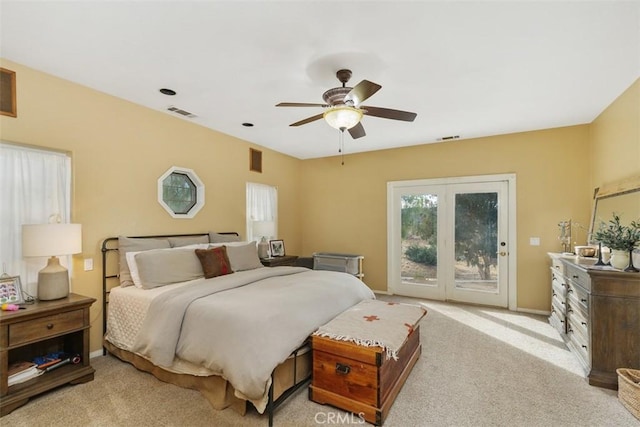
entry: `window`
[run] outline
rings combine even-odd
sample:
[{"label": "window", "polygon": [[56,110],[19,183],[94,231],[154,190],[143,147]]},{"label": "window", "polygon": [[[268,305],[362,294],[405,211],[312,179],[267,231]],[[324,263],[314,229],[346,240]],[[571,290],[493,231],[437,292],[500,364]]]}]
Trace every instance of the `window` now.
[{"label": "window", "polygon": [[[3,189],[0,193],[0,260],[2,264],[2,271],[12,276],[20,276],[23,289],[26,293],[36,296],[37,292],[38,271],[46,265],[46,257],[22,258],[22,224],[37,224],[48,223],[53,218],[63,223],[70,223],[71,201],[71,158],[65,153],[36,149],[8,143],[0,143],[0,180],[3,184]],[[70,264],[70,257],[61,257],[61,263],[68,268]]]},{"label": "window", "polygon": [[165,209],[169,214],[175,218],[193,218],[204,205],[204,185],[197,175],[193,170],[173,166],[158,179],[158,201]]},{"label": "window", "polygon": [[253,229],[253,223],[256,221],[268,221],[272,222],[274,227],[273,236],[266,236],[264,237],[277,238],[277,187],[254,183],[247,183],[246,188],[246,199],[247,241],[256,240],[263,236],[254,236]]}]

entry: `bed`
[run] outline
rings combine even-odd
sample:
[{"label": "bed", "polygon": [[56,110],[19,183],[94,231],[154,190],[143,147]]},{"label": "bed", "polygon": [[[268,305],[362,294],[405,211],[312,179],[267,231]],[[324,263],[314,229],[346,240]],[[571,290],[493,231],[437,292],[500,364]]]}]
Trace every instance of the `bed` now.
[{"label": "bed", "polygon": [[354,276],[339,272],[312,270],[302,267],[263,267],[259,260],[255,242],[241,242],[236,232],[131,237],[111,237],[103,241],[104,345],[106,351],[163,381],[200,391],[216,409],[232,408],[243,415],[250,403],[261,413],[268,413],[271,426],[275,408],[310,379],[311,364],[308,337],[319,327],[362,300],[375,298],[373,292]]}]

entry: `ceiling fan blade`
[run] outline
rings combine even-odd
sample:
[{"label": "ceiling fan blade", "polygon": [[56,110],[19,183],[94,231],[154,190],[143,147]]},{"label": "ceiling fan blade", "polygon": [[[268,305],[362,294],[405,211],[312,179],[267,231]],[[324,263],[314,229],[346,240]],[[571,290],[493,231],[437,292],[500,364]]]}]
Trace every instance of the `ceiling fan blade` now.
[{"label": "ceiling fan blade", "polygon": [[364,110],[365,115],[383,118],[397,120],[412,122],[417,117],[417,113],[391,109],[377,107],[365,106],[361,106],[360,109]]},{"label": "ceiling fan blade", "polygon": [[359,83],[345,96],[344,101],[346,103],[352,102],[354,106],[358,106],[362,102],[370,97],[374,94],[381,89],[381,86],[375,83],[371,82],[367,80],[364,80]]},{"label": "ceiling fan blade", "polygon": [[303,125],[320,119],[324,116],[323,115],[322,113],[317,115],[309,117],[300,121],[288,125],[293,127]]},{"label": "ceiling fan blade", "polygon": [[353,128],[348,129],[348,131],[353,139],[357,139],[365,136],[367,134],[366,133],[363,126],[361,122],[359,122],[359,123],[352,127]]},{"label": "ceiling fan blade", "polygon": [[277,103],[276,107],[328,107],[328,105],[326,104],[303,103],[284,102],[282,102],[278,104]]}]

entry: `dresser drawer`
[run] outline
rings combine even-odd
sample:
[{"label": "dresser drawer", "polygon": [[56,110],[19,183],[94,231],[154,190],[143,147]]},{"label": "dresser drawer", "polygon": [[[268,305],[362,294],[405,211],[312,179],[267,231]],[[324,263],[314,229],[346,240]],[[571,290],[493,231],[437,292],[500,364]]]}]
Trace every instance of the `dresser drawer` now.
[{"label": "dresser drawer", "polygon": [[591,358],[589,346],[583,337],[573,329],[569,329],[568,332],[569,341],[568,344],[584,365],[587,369],[591,367]]},{"label": "dresser drawer", "polygon": [[549,322],[558,332],[562,334],[566,334],[566,322],[564,314],[559,314],[555,308],[556,307],[552,307],[551,314],[549,318]]},{"label": "dresser drawer", "polygon": [[569,284],[567,293],[569,305],[570,305],[582,311],[585,318],[588,318],[589,308],[589,296],[587,292],[582,288],[573,284]]},{"label": "dresser drawer", "polygon": [[566,274],[565,273],[565,267],[564,265],[559,258],[555,257],[551,257],[551,259],[552,267],[551,265],[552,270],[557,272],[562,275]]},{"label": "dresser drawer", "polygon": [[573,332],[580,335],[581,344],[587,345],[589,341],[589,333],[587,320],[580,315],[579,312],[573,310],[570,306],[567,316],[567,328],[568,332]]},{"label": "dresser drawer", "polygon": [[552,290],[564,298],[566,296],[567,288],[566,282],[563,276],[555,272],[552,272]]},{"label": "dresser drawer", "polygon": [[21,322],[9,325],[9,346],[14,346],[33,341],[40,340],[75,330],[83,329],[84,323],[84,310],[80,309],[37,319]]},{"label": "dresser drawer", "polygon": [[589,275],[586,270],[577,267],[573,265],[566,265],[566,276],[569,280],[569,281],[574,283],[581,287],[587,291],[591,291],[591,280]]}]

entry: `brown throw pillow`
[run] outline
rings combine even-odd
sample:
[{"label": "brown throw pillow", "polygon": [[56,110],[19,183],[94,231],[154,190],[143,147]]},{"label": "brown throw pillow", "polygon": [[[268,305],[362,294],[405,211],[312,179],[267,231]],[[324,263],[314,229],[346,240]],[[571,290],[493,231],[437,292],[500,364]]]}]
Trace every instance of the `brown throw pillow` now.
[{"label": "brown throw pillow", "polygon": [[195,252],[201,263],[205,278],[210,278],[233,273],[230,265],[225,246],[220,247],[216,247],[208,249],[196,249]]}]

